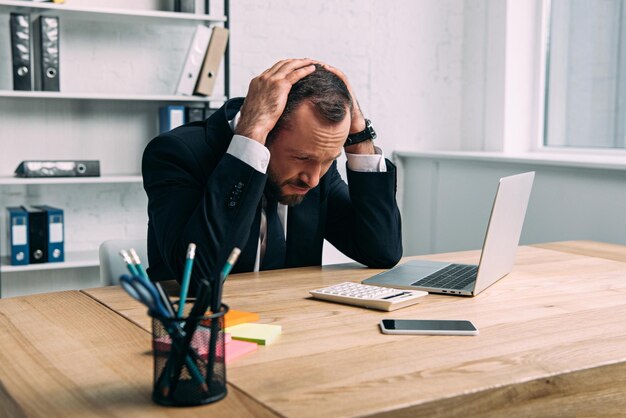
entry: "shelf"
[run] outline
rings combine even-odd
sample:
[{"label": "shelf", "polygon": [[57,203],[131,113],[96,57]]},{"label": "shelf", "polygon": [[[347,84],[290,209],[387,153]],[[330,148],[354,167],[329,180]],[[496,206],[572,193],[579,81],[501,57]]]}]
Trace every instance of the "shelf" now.
[{"label": "shelf", "polygon": [[143,101],[166,102],[200,102],[207,103],[212,101],[225,102],[227,97],[223,96],[211,96],[207,97],[199,96],[163,95],[129,94],[114,94],[92,93],[73,93],[57,92],[27,91],[0,90],[0,97],[14,98],[41,99],[71,99],[94,100],[127,101]]},{"label": "shelf", "polygon": [[99,267],[99,255],[97,250],[89,251],[66,252],[66,262],[50,263],[32,264],[21,266],[16,266],[10,265],[10,260],[8,256],[2,256],[2,264],[0,267],[0,272],[5,273],[11,273],[35,271],[55,270],[60,269],[95,267]]},{"label": "shelf", "polygon": [[171,23],[185,23],[194,22],[198,23],[207,22],[224,22],[227,20],[225,16],[217,16],[202,14],[197,14],[165,11],[145,10],[136,10],[109,8],[73,7],[62,4],[46,3],[38,3],[31,1],[16,0],[12,1],[8,0],[4,0],[0,2],[0,11],[15,11],[29,13],[38,13],[47,14],[50,12],[60,16],[77,16],[84,19],[101,20],[109,20],[113,18],[117,21],[124,20],[135,23],[139,19],[167,21]]},{"label": "shelf", "polygon": [[0,176],[0,185],[36,185],[59,184],[100,184],[123,183],[142,183],[142,176],[138,175],[120,175],[118,176],[84,177],[57,177],[35,178],[24,178],[4,176]]}]

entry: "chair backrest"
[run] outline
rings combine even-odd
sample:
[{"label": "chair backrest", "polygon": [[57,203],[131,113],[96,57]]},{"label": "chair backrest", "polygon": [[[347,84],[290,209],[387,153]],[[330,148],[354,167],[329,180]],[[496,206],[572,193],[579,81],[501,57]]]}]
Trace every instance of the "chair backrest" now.
[{"label": "chair backrest", "polygon": [[99,248],[100,276],[101,286],[117,285],[119,282],[119,277],[123,274],[129,274],[126,265],[119,254],[120,250],[134,248],[138,254],[142,262],[144,268],[148,268],[147,247],[147,239],[116,239],[104,241]]}]

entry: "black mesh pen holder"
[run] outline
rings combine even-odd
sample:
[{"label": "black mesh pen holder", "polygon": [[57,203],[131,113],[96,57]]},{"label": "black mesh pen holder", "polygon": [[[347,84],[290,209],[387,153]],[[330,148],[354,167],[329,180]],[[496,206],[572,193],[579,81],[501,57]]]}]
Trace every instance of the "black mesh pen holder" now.
[{"label": "black mesh pen holder", "polygon": [[230,308],[223,303],[219,312],[207,316],[175,318],[152,317],[152,339],[154,362],[154,377],[152,399],[158,404],[169,406],[191,406],[208,404],[219,400],[227,396],[225,356],[224,316]]}]

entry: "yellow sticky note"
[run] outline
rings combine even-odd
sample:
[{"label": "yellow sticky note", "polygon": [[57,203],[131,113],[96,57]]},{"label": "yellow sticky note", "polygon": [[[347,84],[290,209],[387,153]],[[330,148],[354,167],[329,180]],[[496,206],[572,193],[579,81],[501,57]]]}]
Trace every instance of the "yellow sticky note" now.
[{"label": "yellow sticky note", "polygon": [[245,323],[226,328],[225,331],[230,334],[234,340],[238,340],[252,342],[262,345],[269,345],[282,333],[282,327],[278,325],[261,324],[253,323]]}]

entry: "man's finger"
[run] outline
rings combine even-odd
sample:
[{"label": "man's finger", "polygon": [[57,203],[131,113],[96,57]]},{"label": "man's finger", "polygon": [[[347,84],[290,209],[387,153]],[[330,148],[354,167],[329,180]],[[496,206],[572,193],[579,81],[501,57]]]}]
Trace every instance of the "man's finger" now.
[{"label": "man's finger", "polygon": [[276,73],[277,69],[281,67],[283,65],[288,61],[290,60],[287,59],[279,61],[272,66],[261,73],[260,75],[268,75]]},{"label": "man's finger", "polygon": [[278,68],[276,70],[273,74],[279,75],[285,77],[290,73],[300,68],[305,67],[314,63],[314,60],[310,59],[294,59],[288,60],[284,63]]},{"label": "man's finger", "polygon": [[314,72],[315,70],[315,66],[311,64],[311,65],[306,66],[292,71],[285,76],[285,79],[291,83],[292,85],[299,81],[301,79]]},{"label": "man's finger", "polygon": [[327,64],[322,64],[322,65],[325,69],[338,76],[342,81],[346,82],[346,78],[344,73],[340,70]]}]

